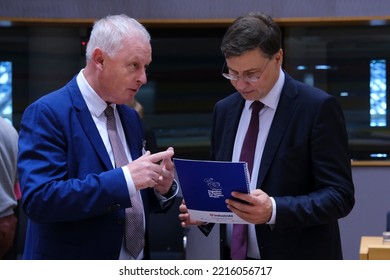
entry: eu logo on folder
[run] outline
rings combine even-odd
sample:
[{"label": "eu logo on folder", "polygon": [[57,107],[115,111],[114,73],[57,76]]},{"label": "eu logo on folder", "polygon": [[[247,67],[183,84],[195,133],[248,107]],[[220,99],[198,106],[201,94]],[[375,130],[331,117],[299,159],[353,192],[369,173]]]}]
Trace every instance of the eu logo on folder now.
[{"label": "eu logo on folder", "polygon": [[245,193],[249,193],[249,175],[246,162],[232,162],[212,161],[192,160],[173,158],[175,166],[176,178],[180,186],[187,208],[192,220],[216,223],[247,223],[229,210],[226,205],[225,199],[232,198],[231,192],[236,191]]}]

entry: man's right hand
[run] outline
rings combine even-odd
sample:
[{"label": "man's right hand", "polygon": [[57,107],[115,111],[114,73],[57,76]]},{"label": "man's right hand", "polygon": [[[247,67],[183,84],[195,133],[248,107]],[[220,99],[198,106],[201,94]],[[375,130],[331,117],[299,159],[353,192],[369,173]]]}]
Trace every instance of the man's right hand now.
[{"label": "man's right hand", "polygon": [[148,151],[142,156],[135,160],[129,163],[127,166],[129,170],[134,184],[136,189],[138,190],[150,187],[152,188],[156,186],[159,182],[159,178],[163,175],[164,170],[162,165],[159,163],[164,160],[171,159],[174,154],[173,149],[166,149],[168,150],[152,154]]}]

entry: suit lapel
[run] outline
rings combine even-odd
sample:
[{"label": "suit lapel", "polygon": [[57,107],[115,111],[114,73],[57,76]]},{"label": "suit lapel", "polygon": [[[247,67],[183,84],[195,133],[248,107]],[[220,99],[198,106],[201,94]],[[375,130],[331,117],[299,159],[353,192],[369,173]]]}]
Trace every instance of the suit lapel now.
[{"label": "suit lapel", "polygon": [[123,107],[127,105],[117,105],[117,109],[122,123],[126,140],[132,159],[134,160],[141,156],[141,150],[139,146],[138,144],[137,146],[138,141],[143,138],[142,134],[139,134],[139,129],[134,125],[138,122],[135,121],[136,116],[129,114],[130,110],[130,109]]},{"label": "suit lapel", "polygon": [[292,113],[295,111],[296,105],[296,98],[298,93],[294,82],[291,77],[286,74],[285,82],[282,90],[279,102],[277,108],[269,133],[264,149],[261,161],[261,165],[259,171],[257,186],[261,186],[271,164],[274,159],[278,149],[280,143],[283,137],[285,131],[291,118]]},{"label": "suit lapel", "polygon": [[80,123],[85,133],[95,150],[98,155],[101,159],[107,169],[108,170],[113,168],[109,156],[94,122],[86,104],[77,85],[75,77],[68,85],[68,90],[75,109]]},{"label": "suit lapel", "polygon": [[245,103],[245,99],[244,99],[236,92],[236,97],[233,101],[229,106],[228,111],[226,115],[226,123],[225,121],[226,128],[223,135],[220,136],[223,137],[221,142],[223,145],[221,150],[223,151],[223,160],[227,161],[231,161],[233,152],[234,143],[236,136],[237,129],[243,108]]}]

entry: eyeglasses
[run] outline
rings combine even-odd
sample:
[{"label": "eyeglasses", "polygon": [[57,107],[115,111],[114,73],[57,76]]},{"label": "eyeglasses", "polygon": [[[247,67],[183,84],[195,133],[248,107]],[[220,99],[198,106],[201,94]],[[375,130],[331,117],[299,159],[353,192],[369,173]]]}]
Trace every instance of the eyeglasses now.
[{"label": "eyeglasses", "polygon": [[[260,74],[256,73],[254,73],[244,74],[242,78],[245,81],[249,83],[255,83],[259,81],[262,75],[266,69],[271,59],[269,59],[264,68],[261,72]],[[227,79],[231,81],[237,81],[241,78],[239,75],[229,74],[231,73],[227,73],[223,70],[226,70],[226,62],[225,62],[222,69],[222,76]]]}]

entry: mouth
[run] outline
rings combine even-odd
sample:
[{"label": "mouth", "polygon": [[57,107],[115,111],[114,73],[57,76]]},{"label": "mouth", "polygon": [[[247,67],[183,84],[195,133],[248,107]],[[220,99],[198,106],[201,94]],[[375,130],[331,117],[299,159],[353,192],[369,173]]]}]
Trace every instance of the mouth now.
[{"label": "mouth", "polygon": [[240,93],[244,99],[249,100],[253,100],[257,99],[257,95],[256,91],[252,91],[253,90],[249,91],[240,91]]},{"label": "mouth", "polygon": [[128,88],[128,92],[129,91],[132,93],[136,94],[139,90],[139,88],[136,89]]},{"label": "mouth", "polygon": [[254,91],[241,91],[241,94],[246,95],[248,95],[252,93]]}]

